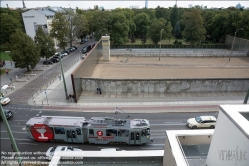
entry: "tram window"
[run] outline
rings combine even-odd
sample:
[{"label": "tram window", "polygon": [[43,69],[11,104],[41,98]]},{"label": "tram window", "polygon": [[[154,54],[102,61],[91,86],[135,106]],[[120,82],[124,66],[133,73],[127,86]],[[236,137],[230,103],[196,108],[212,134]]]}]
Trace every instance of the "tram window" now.
[{"label": "tram window", "polygon": [[146,130],[144,130],[146,129],[142,130],[142,136],[146,136]]},{"label": "tram window", "polygon": [[140,138],[138,131],[136,134],[136,140],[139,140]]},{"label": "tram window", "polygon": [[54,127],[55,133],[56,134],[65,134],[65,132],[64,128],[60,127]]},{"label": "tram window", "polygon": [[76,131],[77,135],[81,135],[81,131],[80,128],[76,128]]},{"label": "tram window", "polygon": [[128,137],[129,135],[129,130],[118,130],[118,136],[121,137]]},{"label": "tram window", "polygon": [[150,135],[150,128],[147,128],[147,130],[146,135]]},{"label": "tram window", "polygon": [[107,129],[106,132],[106,136],[117,136],[117,130],[111,129]]},{"label": "tram window", "polygon": [[94,132],[93,129],[89,129],[89,135],[94,136]]},{"label": "tram window", "polygon": [[131,136],[131,140],[134,140],[134,133],[132,131]]},{"label": "tram window", "polygon": [[75,131],[72,131],[72,137],[75,138],[76,138],[76,136]]}]

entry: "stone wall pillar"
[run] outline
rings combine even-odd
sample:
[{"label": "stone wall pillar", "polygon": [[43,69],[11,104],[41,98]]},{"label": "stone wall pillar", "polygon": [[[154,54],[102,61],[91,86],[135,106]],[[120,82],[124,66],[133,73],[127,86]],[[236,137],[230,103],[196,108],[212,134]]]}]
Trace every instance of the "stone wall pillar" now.
[{"label": "stone wall pillar", "polygon": [[102,40],[103,52],[103,60],[109,61],[110,59],[110,36],[102,36]]}]

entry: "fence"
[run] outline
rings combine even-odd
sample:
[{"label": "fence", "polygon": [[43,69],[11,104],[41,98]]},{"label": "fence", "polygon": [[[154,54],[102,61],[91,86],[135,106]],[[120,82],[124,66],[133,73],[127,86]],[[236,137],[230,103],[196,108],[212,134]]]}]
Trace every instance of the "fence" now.
[{"label": "fence", "polygon": [[[161,52],[160,56],[164,57],[168,56],[173,57],[215,57],[226,57],[230,56],[231,51],[229,50],[219,49],[215,50],[203,49],[194,49],[196,50],[188,49],[183,49],[179,50],[173,49],[162,49]],[[138,57],[148,57],[159,56],[159,49],[153,49],[149,50],[139,49],[138,50],[134,49],[130,50],[120,49],[112,49],[110,52],[111,56],[128,56],[133,57],[131,56]],[[245,51],[233,51],[233,57],[238,57],[247,56],[247,52]]]},{"label": "fence", "polygon": [[[169,45],[163,44],[162,43],[161,48],[197,48],[197,49],[199,48],[204,49],[202,48],[213,49],[225,49],[227,48],[226,44],[214,45]],[[111,45],[110,48],[113,49],[121,49],[134,48],[132,49],[139,48],[137,49],[142,48],[160,48],[160,45],[151,44],[147,44],[141,45],[131,44],[133,45]]]}]

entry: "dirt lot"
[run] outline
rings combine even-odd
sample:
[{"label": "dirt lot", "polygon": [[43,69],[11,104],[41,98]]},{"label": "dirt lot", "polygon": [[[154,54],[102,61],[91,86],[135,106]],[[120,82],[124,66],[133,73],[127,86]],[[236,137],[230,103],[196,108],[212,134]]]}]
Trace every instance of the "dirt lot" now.
[{"label": "dirt lot", "polygon": [[118,57],[111,57],[110,61],[100,61],[96,67],[91,77],[96,78],[119,79],[125,79],[129,78],[134,79],[162,79],[195,78],[249,78],[249,57],[233,58],[232,56],[231,61],[228,61],[228,58],[208,58],[199,57],[201,58],[191,57],[192,58],[186,57],[181,58],[161,57],[160,62],[158,57],[146,57],[148,58],[140,57],[141,58],[135,57]]}]

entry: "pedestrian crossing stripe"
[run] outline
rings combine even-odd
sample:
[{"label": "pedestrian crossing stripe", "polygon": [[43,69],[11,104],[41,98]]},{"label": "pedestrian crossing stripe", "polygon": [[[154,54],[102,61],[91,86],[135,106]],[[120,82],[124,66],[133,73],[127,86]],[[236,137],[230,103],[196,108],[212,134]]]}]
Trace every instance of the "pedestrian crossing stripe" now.
[{"label": "pedestrian crossing stripe", "polygon": [[26,130],[25,126],[24,128],[23,126],[22,130]]}]

